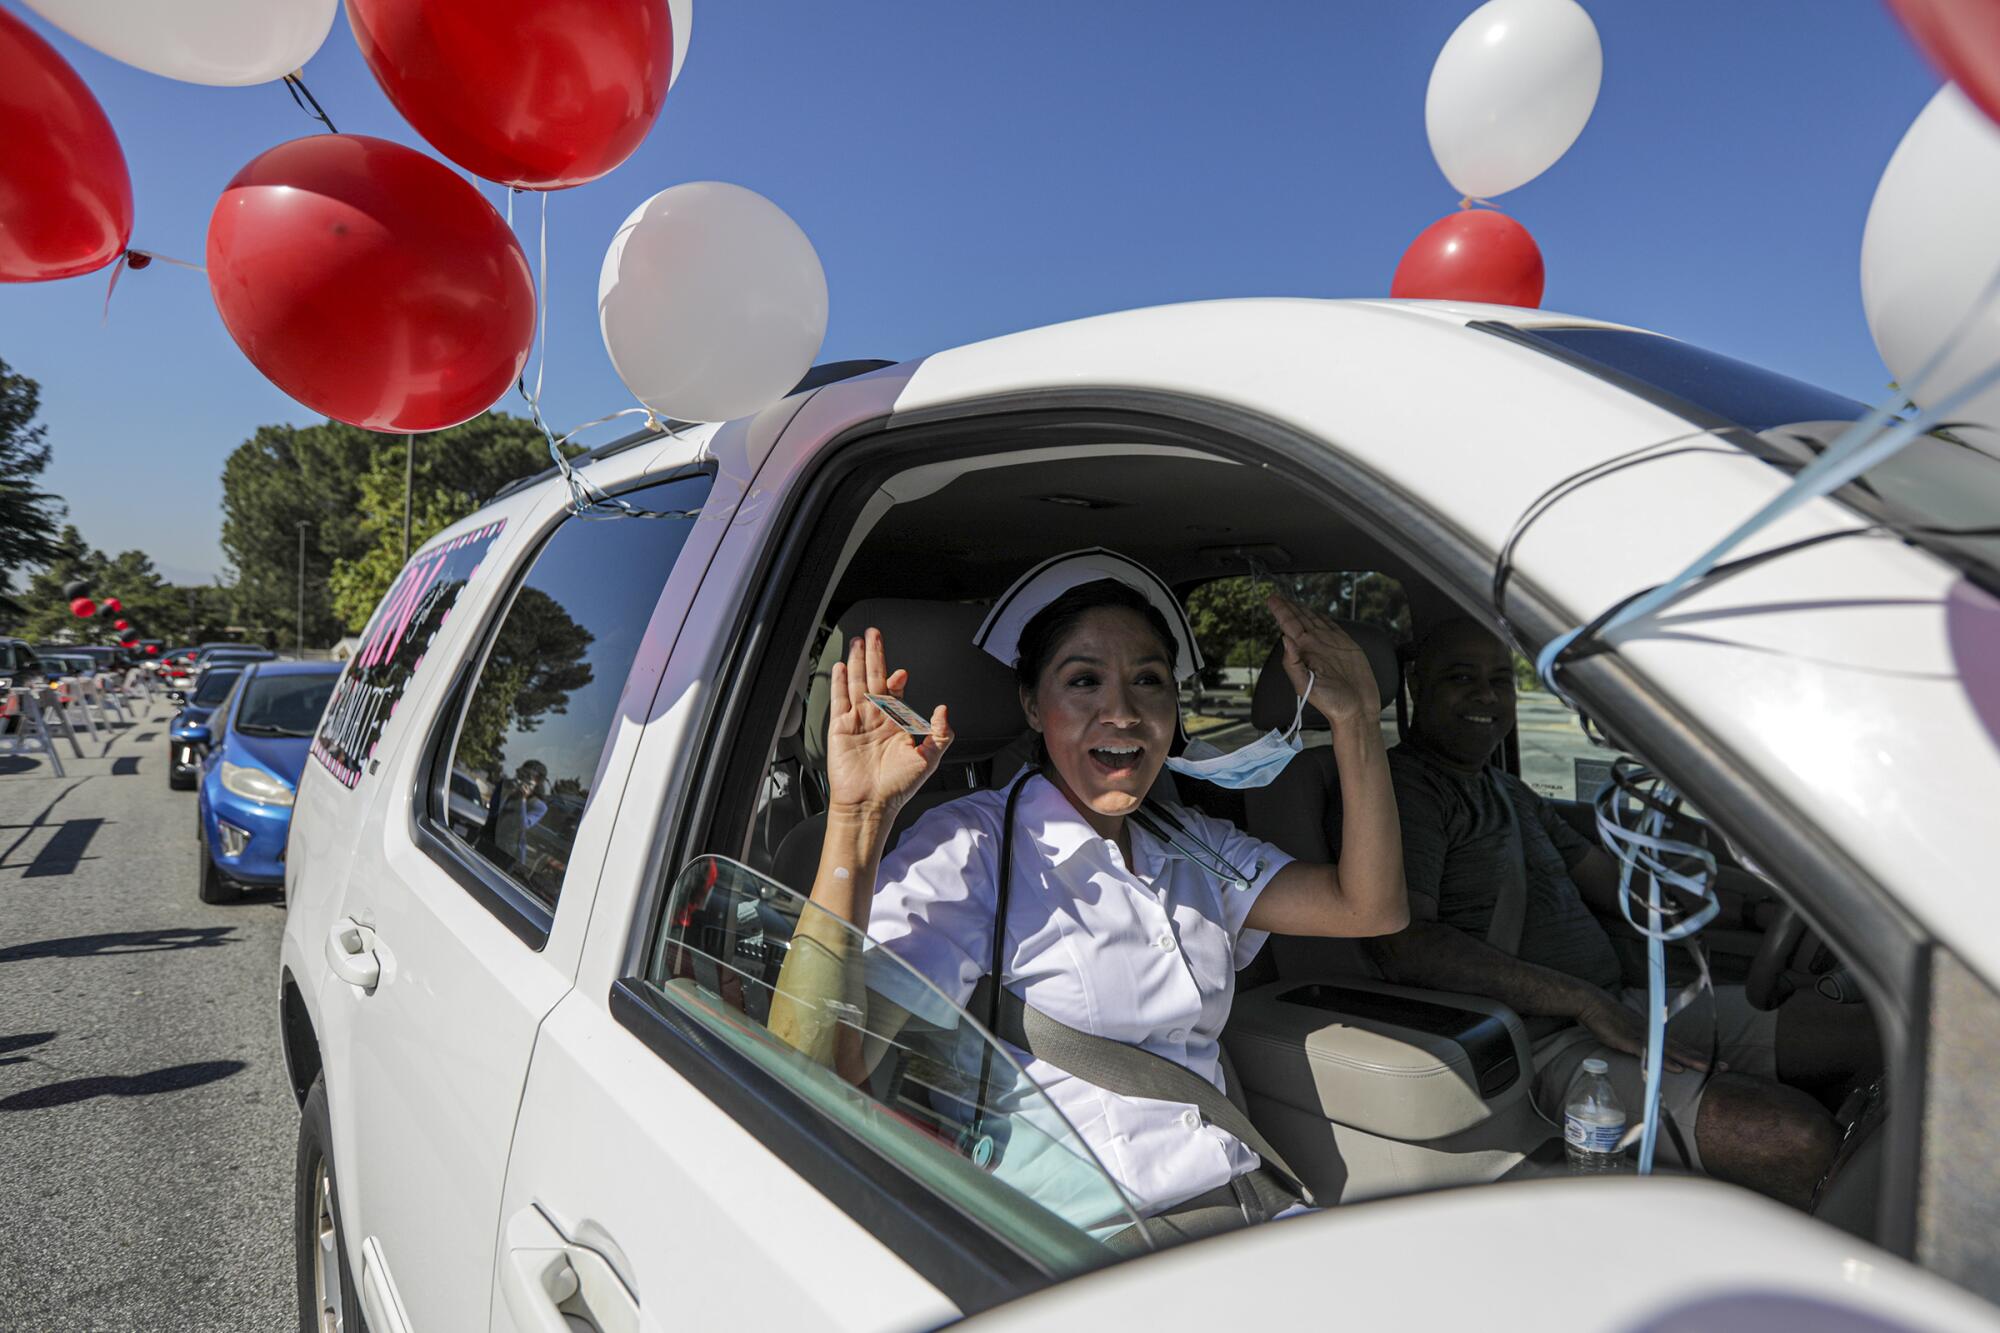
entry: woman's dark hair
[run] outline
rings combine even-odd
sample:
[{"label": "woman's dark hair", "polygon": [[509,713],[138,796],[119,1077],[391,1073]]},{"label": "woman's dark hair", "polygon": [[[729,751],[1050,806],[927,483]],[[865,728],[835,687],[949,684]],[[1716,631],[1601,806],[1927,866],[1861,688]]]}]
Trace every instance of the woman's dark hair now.
[{"label": "woman's dark hair", "polygon": [[1121,581],[1106,579],[1076,586],[1043,607],[1024,626],[1018,639],[1017,678],[1022,689],[1032,693],[1057,648],[1088,613],[1101,608],[1121,608],[1139,613],[1156,636],[1170,665],[1177,660],[1177,641],[1164,615],[1143,594]]}]

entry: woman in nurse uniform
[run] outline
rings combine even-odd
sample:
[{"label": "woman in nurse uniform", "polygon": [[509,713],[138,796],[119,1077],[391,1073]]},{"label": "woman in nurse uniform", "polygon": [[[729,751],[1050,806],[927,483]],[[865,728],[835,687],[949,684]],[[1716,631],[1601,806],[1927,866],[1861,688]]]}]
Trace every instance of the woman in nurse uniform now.
[{"label": "woman in nurse uniform", "polygon": [[[1219,1037],[1232,1003],[1235,970],[1249,962],[1268,934],[1357,937],[1395,933],[1408,923],[1396,810],[1377,714],[1377,686],[1363,651],[1326,618],[1274,595],[1268,603],[1284,640],[1284,665],[1296,691],[1331,723],[1344,811],[1337,865],[1305,864],[1205,813],[1149,798],[1178,730],[1178,685],[1200,666],[1184,613],[1164,583],[1138,563],[1101,549],[1045,561],[1003,595],[979,633],[979,646],[1016,669],[1023,714],[1039,738],[1039,759],[1003,789],[975,792],[925,813],[884,859],[885,839],[899,809],[937,769],[952,740],[948,706],[936,708],[927,737],[914,737],[866,696],[902,694],[908,678],[875,628],[854,640],[831,674],[828,825],[811,901],[869,936],[962,1007],[999,958],[998,982],[1027,1005],[1071,1028],[1154,1053],[1223,1088]],[[1250,1146],[1183,1100],[1116,1094],[1021,1050],[1022,1064],[1132,1200],[1139,1215],[1169,1218],[1186,1237],[1277,1215],[1300,1191],[1273,1174]],[[1296,742],[1274,733],[1232,754],[1173,766],[1227,786],[1261,786],[1282,769]],[[866,1073],[857,1032],[830,1053],[836,1069],[858,1082]]]}]

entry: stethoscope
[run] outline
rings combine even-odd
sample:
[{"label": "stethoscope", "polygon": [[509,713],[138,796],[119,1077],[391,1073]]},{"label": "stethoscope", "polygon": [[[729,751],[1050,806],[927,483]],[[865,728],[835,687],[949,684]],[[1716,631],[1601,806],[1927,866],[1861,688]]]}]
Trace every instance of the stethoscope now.
[{"label": "stethoscope", "polygon": [[1126,817],[1233,890],[1247,891],[1264,870],[1265,862],[1260,858],[1247,874],[1199,836],[1165,806],[1149,801]]}]

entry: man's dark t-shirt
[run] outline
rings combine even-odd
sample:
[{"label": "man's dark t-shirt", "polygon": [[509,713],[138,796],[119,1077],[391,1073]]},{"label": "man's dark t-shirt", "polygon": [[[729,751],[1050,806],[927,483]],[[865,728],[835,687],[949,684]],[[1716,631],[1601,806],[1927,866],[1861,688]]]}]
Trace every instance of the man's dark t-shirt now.
[{"label": "man's dark t-shirt", "polygon": [[1389,753],[1403,841],[1404,867],[1413,919],[1435,919],[1484,940],[1489,932],[1500,889],[1520,873],[1507,862],[1513,847],[1509,820],[1499,792],[1504,788],[1515,809],[1526,862],[1526,895],[1518,957],[1614,990],[1621,984],[1621,967],[1609,937],[1585,904],[1568,872],[1592,846],[1519,778],[1493,770],[1501,785],[1455,771],[1414,744],[1404,742]]}]

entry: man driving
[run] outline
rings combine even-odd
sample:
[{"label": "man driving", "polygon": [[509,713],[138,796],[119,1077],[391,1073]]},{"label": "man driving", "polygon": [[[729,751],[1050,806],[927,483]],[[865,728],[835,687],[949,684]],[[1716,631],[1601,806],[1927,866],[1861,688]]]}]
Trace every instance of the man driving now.
[{"label": "man driving", "polygon": [[[1370,942],[1377,962],[1394,982],[1492,997],[1523,1015],[1535,1040],[1533,1096],[1546,1115],[1559,1115],[1568,1083],[1585,1057],[1601,1057],[1634,1125],[1643,1113],[1644,990],[1624,994],[1619,956],[1597,915],[1618,913],[1618,865],[1605,851],[1573,830],[1549,803],[1491,762],[1515,722],[1515,669],[1507,647],[1475,621],[1458,618],[1434,627],[1421,641],[1410,671],[1414,710],[1408,739],[1389,753],[1401,829],[1412,922],[1406,931]],[[1662,1154],[1717,1177],[1804,1208],[1834,1157],[1840,1138],[1833,1120],[1811,1095],[1776,1080],[1785,1052],[1777,1013],[1751,1009],[1740,986],[1717,986],[1713,1005],[1704,997],[1687,1007],[1669,1026],[1661,1104],[1673,1130],[1659,1136]],[[1806,1040],[1788,1073],[1810,1058],[1815,1042]],[[1711,1021],[1720,1063],[1708,1071]]]}]

